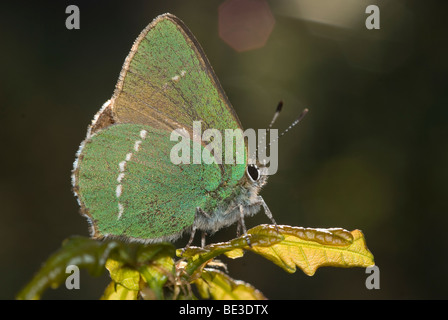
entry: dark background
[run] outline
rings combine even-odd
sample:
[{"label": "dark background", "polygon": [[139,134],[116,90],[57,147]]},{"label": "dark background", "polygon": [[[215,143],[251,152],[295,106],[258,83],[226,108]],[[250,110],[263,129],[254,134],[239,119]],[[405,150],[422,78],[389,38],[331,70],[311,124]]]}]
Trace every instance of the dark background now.
[{"label": "dark background", "polygon": [[[381,273],[380,290],[365,289],[365,269],[320,268],[312,278],[299,271],[289,274],[265,259],[250,253],[243,258],[228,262],[230,276],[251,283],[271,299],[447,299],[447,209],[448,149],[447,128],[448,104],[447,79],[446,13],[430,1],[366,0],[269,1],[276,23],[268,41],[262,48],[240,53],[233,50],[218,36],[218,8],[223,1],[180,1],[106,1],[2,2],[0,14],[0,132],[2,147],[0,162],[0,299],[12,299],[53,252],[71,235],[88,235],[87,222],[78,213],[78,206],[71,190],[70,176],[75,154],[95,113],[112,94],[123,62],[140,31],[158,15],[167,12],[175,14],[187,24],[203,47],[245,128],[265,128],[279,100],[284,99],[284,110],[276,125],[280,129],[286,128],[305,106],[311,110],[302,123],[279,141],[279,172],[272,177],[262,193],[278,223],[307,227],[362,229]],[[93,278],[84,272],[81,276],[81,289],[69,291],[64,287],[46,292],[44,298],[72,299],[101,297],[109,277]],[[365,29],[365,7],[376,3],[381,11],[381,30]],[[80,6],[81,30],[67,30],[65,8],[70,4]],[[234,238],[236,227],[218,232],[209,242]],[[249,228],[270,221],[261,213],[245,222]],[[175,245],[181,247],[187,242],[185,237]]]}]

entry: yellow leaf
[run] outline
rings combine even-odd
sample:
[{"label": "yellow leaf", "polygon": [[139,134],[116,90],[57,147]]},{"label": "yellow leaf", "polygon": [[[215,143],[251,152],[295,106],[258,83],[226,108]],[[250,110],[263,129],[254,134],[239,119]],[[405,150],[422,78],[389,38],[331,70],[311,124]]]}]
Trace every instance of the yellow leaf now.
[{"label": "yellow leaf", "polygon": [[138,291],[132,290],[130,290],[119,284],[112,281],[107,287],[102,297],[101,296],[101,300],[135,300],[137,299]]},{"label": "yellow leaf", "polygon": [[108,270],[113,281],[118,284],[129,290],[139,291],[140,274],[138,271],[128,267],[124,265],[124,263],[109,258],[106,262],[105,266]]},{"label": "yellow leaf", "polygon": [[265,296],[251,285],[245,282],[233,279],[226,274],[216,269],[208,268],[204,268],[202,272],[201,277],[195,280],[200,295],[204,298],[209,298],[211,297],[216,300],[266,300]]},{"label": "yellow leaf", "polygon": [[225,254],[232,258],[240,258],[243,254],[243,250],[250,250],[261,255],[270,260],[288,272],[293,273],[298,266],[307,275],[313,275],[318,268],[323,266],[346,267],[366,267],[374,265],[373,256],[366,246],[365,240],[361,231],[357,230],[350,232],[341,228],[334,228],[326,229],[295,227],[283,225],[276,226],[272,225],[261,225],[250,229],[247,233],[252,246],[248,246],[244,237],[237,238],[230,241],[210,245],[203,248],[191,247],[186,250],[183,256],[187,259],[186,272],[193,279],[197,278],[201,271],[212,259],[221,254]]},{"label": "yellow leaf", "polygon": [[233,249],[235,250],[231,250],[223,253],[228,257],[234,259],[242,257],[244,255],[244,251],[241,249]]},{"label": "yellow leaf", "polygon": [[[290,273],[296,272],[296,265],[307,275],[312,276],[318,268],[323,266],[346,267],[366,267],[374,265],[373,256],[366,246],[364,236],[360,230],[355,230],[351,232],[340,228],[324,229],[319,229],[285,226],[278,226],[278,231],[285,238],[281,241],[270,246],[253,246],[250,248],[246,248],[261,255],[270,260]],[[267,228],[271,229],[272,226],[261,225],[249,230],[248,234],[263,232],[263,229]]]},{"label": "yellow leaf", "polygon": [[[235,259],[243,256],[244,251],[241,249],[247,249],[248,247],[245,237],[241,237],[225,242],[211,244],[203,248],[195,247],[189,247],[185,250],[177,250],[177,255],[186,259],[187,263],[184,268],[186,273],[190,276],[192,280],[200,276],[201,269],[207,265],[212,259],[221,254],[225,254],[229,257]],[[250,235],[250,239],[252,246],[268,247],[280,242],[285,238],[277,232],[274,226],[265,225],[266,227],[259,229],[251,234]]]}]

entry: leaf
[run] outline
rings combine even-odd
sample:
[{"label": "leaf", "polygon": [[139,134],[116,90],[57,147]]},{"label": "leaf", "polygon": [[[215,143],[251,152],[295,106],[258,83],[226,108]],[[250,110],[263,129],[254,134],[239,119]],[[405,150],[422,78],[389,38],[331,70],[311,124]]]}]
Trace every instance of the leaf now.
[{"label": "leaf", "polygon": [[154,298],[159,300],[164,299],[163,291],[163,287],[169,278],[174,272],[174,262],[172,258],[167,256],[163,256],[153,260],[152,264],[142,266],[139,270],[141,274],[143,279],[148,285],[152,290],[154,294]]},{"label": "leaf", "polygon": [[[177,255],[186,259],[188,263],[185,267],[185,272],[193,279],[198,276],[201,270],[207,263],[220,254],[225,254],[232,258],[242,257],[243,253],[242,249],[248,249],[249,247],[244,237],[240,237],[227,242],[223,242],[209,245],[203,248],[195,247],[190,247],[182,253],[182,250],[177,249]],[[276,232],[275,228],[271,228],[267,227],[260,230],[249,235],[251,243],[253,247],[259,247],[270,246],[283,240],[283,236],[279,233]]]},{"label": "leaf", "polygon": [[88,269],[91,275],[100,275],[106,260],[112,250],[118,245],[112,242],[103,243],[86,238],[76,237],[64,241],[63,246],[59,251],[51,256],[44,265],[34,277],[17,296],[18,299],[39,299],[44,290],[51,286],[54,288],[59,286],[66,279],[66,275],[65,271],[67,266],[74,265]]},{"label": "leaf", "polygon": [[[270,260],[288,272],[292,273],[296,271],[296,265],[307,275],[312,276],[318,268],[323,266],[344,267],[366,267],[374,265],[373,256],[366,246],[364,236],[360,230],[355,230],[351,232],[340,228],[324,229],[318,229],[284,226],[278,226],[280,233],[284,236],[284,240],[269,247],[265,247],[253,246],[250,250],[259,254]],[[250,230],[250,232],[257,232],[267,226],[261,225]]]},{"label": "leaf", "polygon": [[119,292],[111,293],[110,285],[106,289],[103,298],[117,299],[117,295],[126,299],[134,297],[135,292],[135,299],[141,289],[141,280],[145,281],[151,289],[145,290],[145,298],[151,297],[153,299],[164,299],[163,291],[163,287],[168,279],[168,275],[173,273],[174,267],[174,262],[171,256],[166,255],[166,252],[158,250],[154,251],[146,251],[145,254],[140,254],[140,260],[152,259],[146,264],[132,267],[123,262],[112,259],[108,259],[105,266],[108,269],[114,284],[114,289]]},{"label": "leaf", "polygon": [[293,273],[298,266],[307,275],[313,275],[318,268],[323,266],[346,267],[365,267],[374,265],[373,256],[367,248],[362,232],[358,230],[350,232],[341,228],[319,229],[296,227],[281,225],[277,226],[271,225],[261,225],[251,229],[247,232],[252,245],[250,248],[243,237],[226,242],[210,245],[203,248],[192,247],[186,250],[183,255],[188,261],[185,270],[193,279],[198,276],[198,272],[212,259],[220,254],[226,254],[232,258],[238,258],[242,256],[242,249],[249,250],[261,255],[270,260],[288,272]]},{"label": "leaf", "polygon": [[216,300],[265,300],[266,298],[262,293],[251,285],[245,282],[233,279],[221,271],[210,268],[205,268],[202,273],[200,278],[196,279],[195,283],[202,298],[207,299],[211,297]]},{"label": "leaf", "polygon": [[136,270],[129,267],[125,266],[124,262],[119,261],[112,259],[108,259],[105,266],[109,272],[112,280],[117,284],[129,290],[138,291],[140,288],[139,284],[140,280],[140,273]]},{"label": "leaf", "polygon": [[226,255],[226,256],[232,259],[234,259],[238,258],[243,257],[244,253],[243,249],[236,249],[229,251],[223,253]]},{"label": "leaf", "polygon": [[62,248],[52,255],[28,284],[22,290],[17,296],[17,299],[39,299],[44,291],[50,287],[55,288],[61,285],[65,281],[67,276],[66,271],[67,266],[72,265],[87,269],[92,276],[98,276],[103,272],[107,260],[111,258],[131,266],[137,267],[150,261],[155,257],[174,255],[174,248],[171,244],[163,243],[155,245],[146,245],[135,243],[125,243],[115,240],[111,240],[101,241],[83,237],[75,237],[67,239],[63,243]]},{"label": "leaf", "polygon": [[244,236],[227,242],[212,244],[203,248],[191,247],[183,251],[178,249],[177,254],[183,258],[177,262],[173,262],[174,246],[168,243],[145,245],[137,243],[126,243],[115,240],[100,241],[81,237],[70,238],[64,241],[62,248],[50,257],[40,270],[18,295],[17,299],[39,299],[44,291],[49,287],[58,287],[67,279],[66,266],[74,265],[88,270],[91,275],[96,276],[100,275],[106,266],[113,280],[104,292],[103,299],[134,299],[138,297],[164,299],[167,289],[171,289],[171,298],[192,298],[190,283],[196,283],[203,296],[235,298],[260,298],[261,293],[249,285],[232,279],[225,274],[206,267],[217,255],[224,254],[233,259],[243,256],[245,250],[250,250],[267,258],[288,272],[293,273],[298,266],[306,275],[313,275],[318,268],[324,266],[347,267],[365,267],[374,265],[373,255],[368,251],[362,231],[356,230],[350,232],[341,228],[319,229],[284,226],[261,225],[247,231],[252,246],[248,246]]},{"label": "leaf", "polygon": [[104,294],[101,298],[101,300],[136,300],[138,295],[138,291],[132,290],[130,290],[123,286],[113,281],[112,281],[105,290]]}]

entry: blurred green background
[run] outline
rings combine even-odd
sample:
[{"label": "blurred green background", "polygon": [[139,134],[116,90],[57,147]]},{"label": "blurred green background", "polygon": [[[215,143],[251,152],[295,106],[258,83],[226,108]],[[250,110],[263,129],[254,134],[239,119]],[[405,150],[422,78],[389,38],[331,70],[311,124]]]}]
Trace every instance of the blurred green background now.
[{"label": "blurred green background", "polygon": [[[264,47],[244,52],[236,52],[219,37],[218,22],[219,7],[224,1],[180,1],[62,1],[2,3],[0,14],[1,67],[0,88],[0,134],[2,142],[0,184],[1,221],[0,226],[0,299],[12,299],[52,253],[71,235],[88,235],[87,221],[78,214],[78,206],[71,190],[70,176],[75,154],[95,113],[112,94],[123,62],[140,31],[158,15],[167,12],[175,14],[187,24],[203,47],[245,128],[266,128],[280,99],[284,100],[284,109],[276,125],[280,130],[287,127],[305,106],[311,111],[301,124],[279,141],[279,172],[270,179],[262,194],[278,223],[307,227],[362,229],[381,273],[379,290],[365,289],[365,269],[320,268],[312,278],[299,271],[290,275],[264,258],[248,253],[243,259],[227,260],[230,276],[251,283],[270,299],[446,299],[448,283],[446,273],[448,240],[446,236],[447,214],[448,149],[447,34],[445,13],[431,1],[375,0],[288,0],[268,1],[276,25]],[[47,290],[44,299],[95,299],[101,296],[109,277],[93,278],[82,272],[81,290]],[[365,7],[376,3],[381,11],[381,30],[367,30]],[[80,8],[80,30],[67,30],[65,9],[71,3]],[[235,236],[236,226],[217,232],[208,242],[228,240]],[[270,221],[261,213],[245,221],[248,228]],[[185,237],[175,245],[182,247],[189,240]]]}]

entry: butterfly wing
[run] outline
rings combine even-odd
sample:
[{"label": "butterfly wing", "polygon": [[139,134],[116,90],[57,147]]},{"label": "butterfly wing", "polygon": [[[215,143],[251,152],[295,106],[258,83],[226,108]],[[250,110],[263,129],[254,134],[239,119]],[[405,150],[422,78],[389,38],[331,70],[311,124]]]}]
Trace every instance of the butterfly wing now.
[{"label": "butterfly wing", "polygon": [[[125,62],[111,102],[111,109],[115,122],[120,123],[146,124],[152,127],[172,131],[173,129],[184,128],[193,136],[193,121],[202,121],[202,132],[209,128],[220,130],[224,135],[224,129],[241,129],[242,127],[238,118],[218,80],[203,50],[191,32],[180,19],[170,14],[165,14],[158,17],[143,30],[135,42]],[[244,145],[244,163],[226,163],[224,149],[219,160],[223,183],[231,187],[236,185],[244,175],[247,159],[247,149]],[[236,146],[232,151],[232,159],[236,159]]]},{"label": "butterfly wing", "polygon": [[158,128],[167,128],[171,130],[184,127],[191,132],[193,121],[203,121],[203,129],[212,128],[220,130],[241,128],[240,122],[228,99],[215,75],[211,66],[200,45],[186,26],[176,17],[170,14],[165,14],[155,19],[148,27],[144,29],[135,42],[124,64],[112,101],[112,110],[117,122],[122,123],[135,123],[146,124]]},{"label": "butterfly wing", "polygon": [[202,207],[206,203],[209,191],[216,189],[220,181],[220,171],[217,165],[174,165],[170,160],[170,153],[173,143],[169,141],[169,135],[167,131],[143,125],[129,124],[117,124],[100,131],[88,139],[78,160],[79,169],[75,172],[78,183],[77,190],[84,212],[92,223],[92,234],[96,237],[119,236],[151,242],[161,240],[173,240],[194,224],[195,207]]},{"label": "butterfly wing", "polygon": [[[165,14],[158,17],[144,29],[136,40],[124,64],[109,108],[113,118],[113,123],[125,123],[146,124],[152,127],[171,131],[180,128],[185,128],[193,137],[193,121],[201,121],[203,131],[210,128],[219,130],[224,134],[224,129],[242,129],[241,124],[236,114],[218,80],[203,50],[191,32],[180,19],[170,14]],[[245,155],[243,164],[226,164],[224,152],[219,160],[224,182],[233,187],[243,176],[247,160]],[[232,149],[232,158],[236,160],[236,148]],[[247,146],[243,151],[247,156]]]},{"label": "butterfly wing", "polygon": [[[74,186],[84,213],[91,221],[94,234],[99,237],[109,235],[140,239],[147,241],[172,240],[193,225],[196,208],[217,202],[216,198],[211,200],[213,192],[221,194],[220,199],[231,196],[231,186],[235,186],[244,174],[245,164],[175,165],[170,161],[170,151],[173,145],[169,138],[172,129],[185,128],[191,135],[193,121],[201,121],[203,130],[213,128],[220,130],[241,128],[240,123],[200,46],[186,26],[174,16],[167,14],[155,19],[138,37],[125,62],[113,97],[102,109],[94,121],[85,143],[81,146],[74,170]],[[219,185],[226,185],[226,192],[218,193]],[[148,135],[148,139],[138,138],[143,130]],[[135,144],[139,141],[138,153]]]}]

